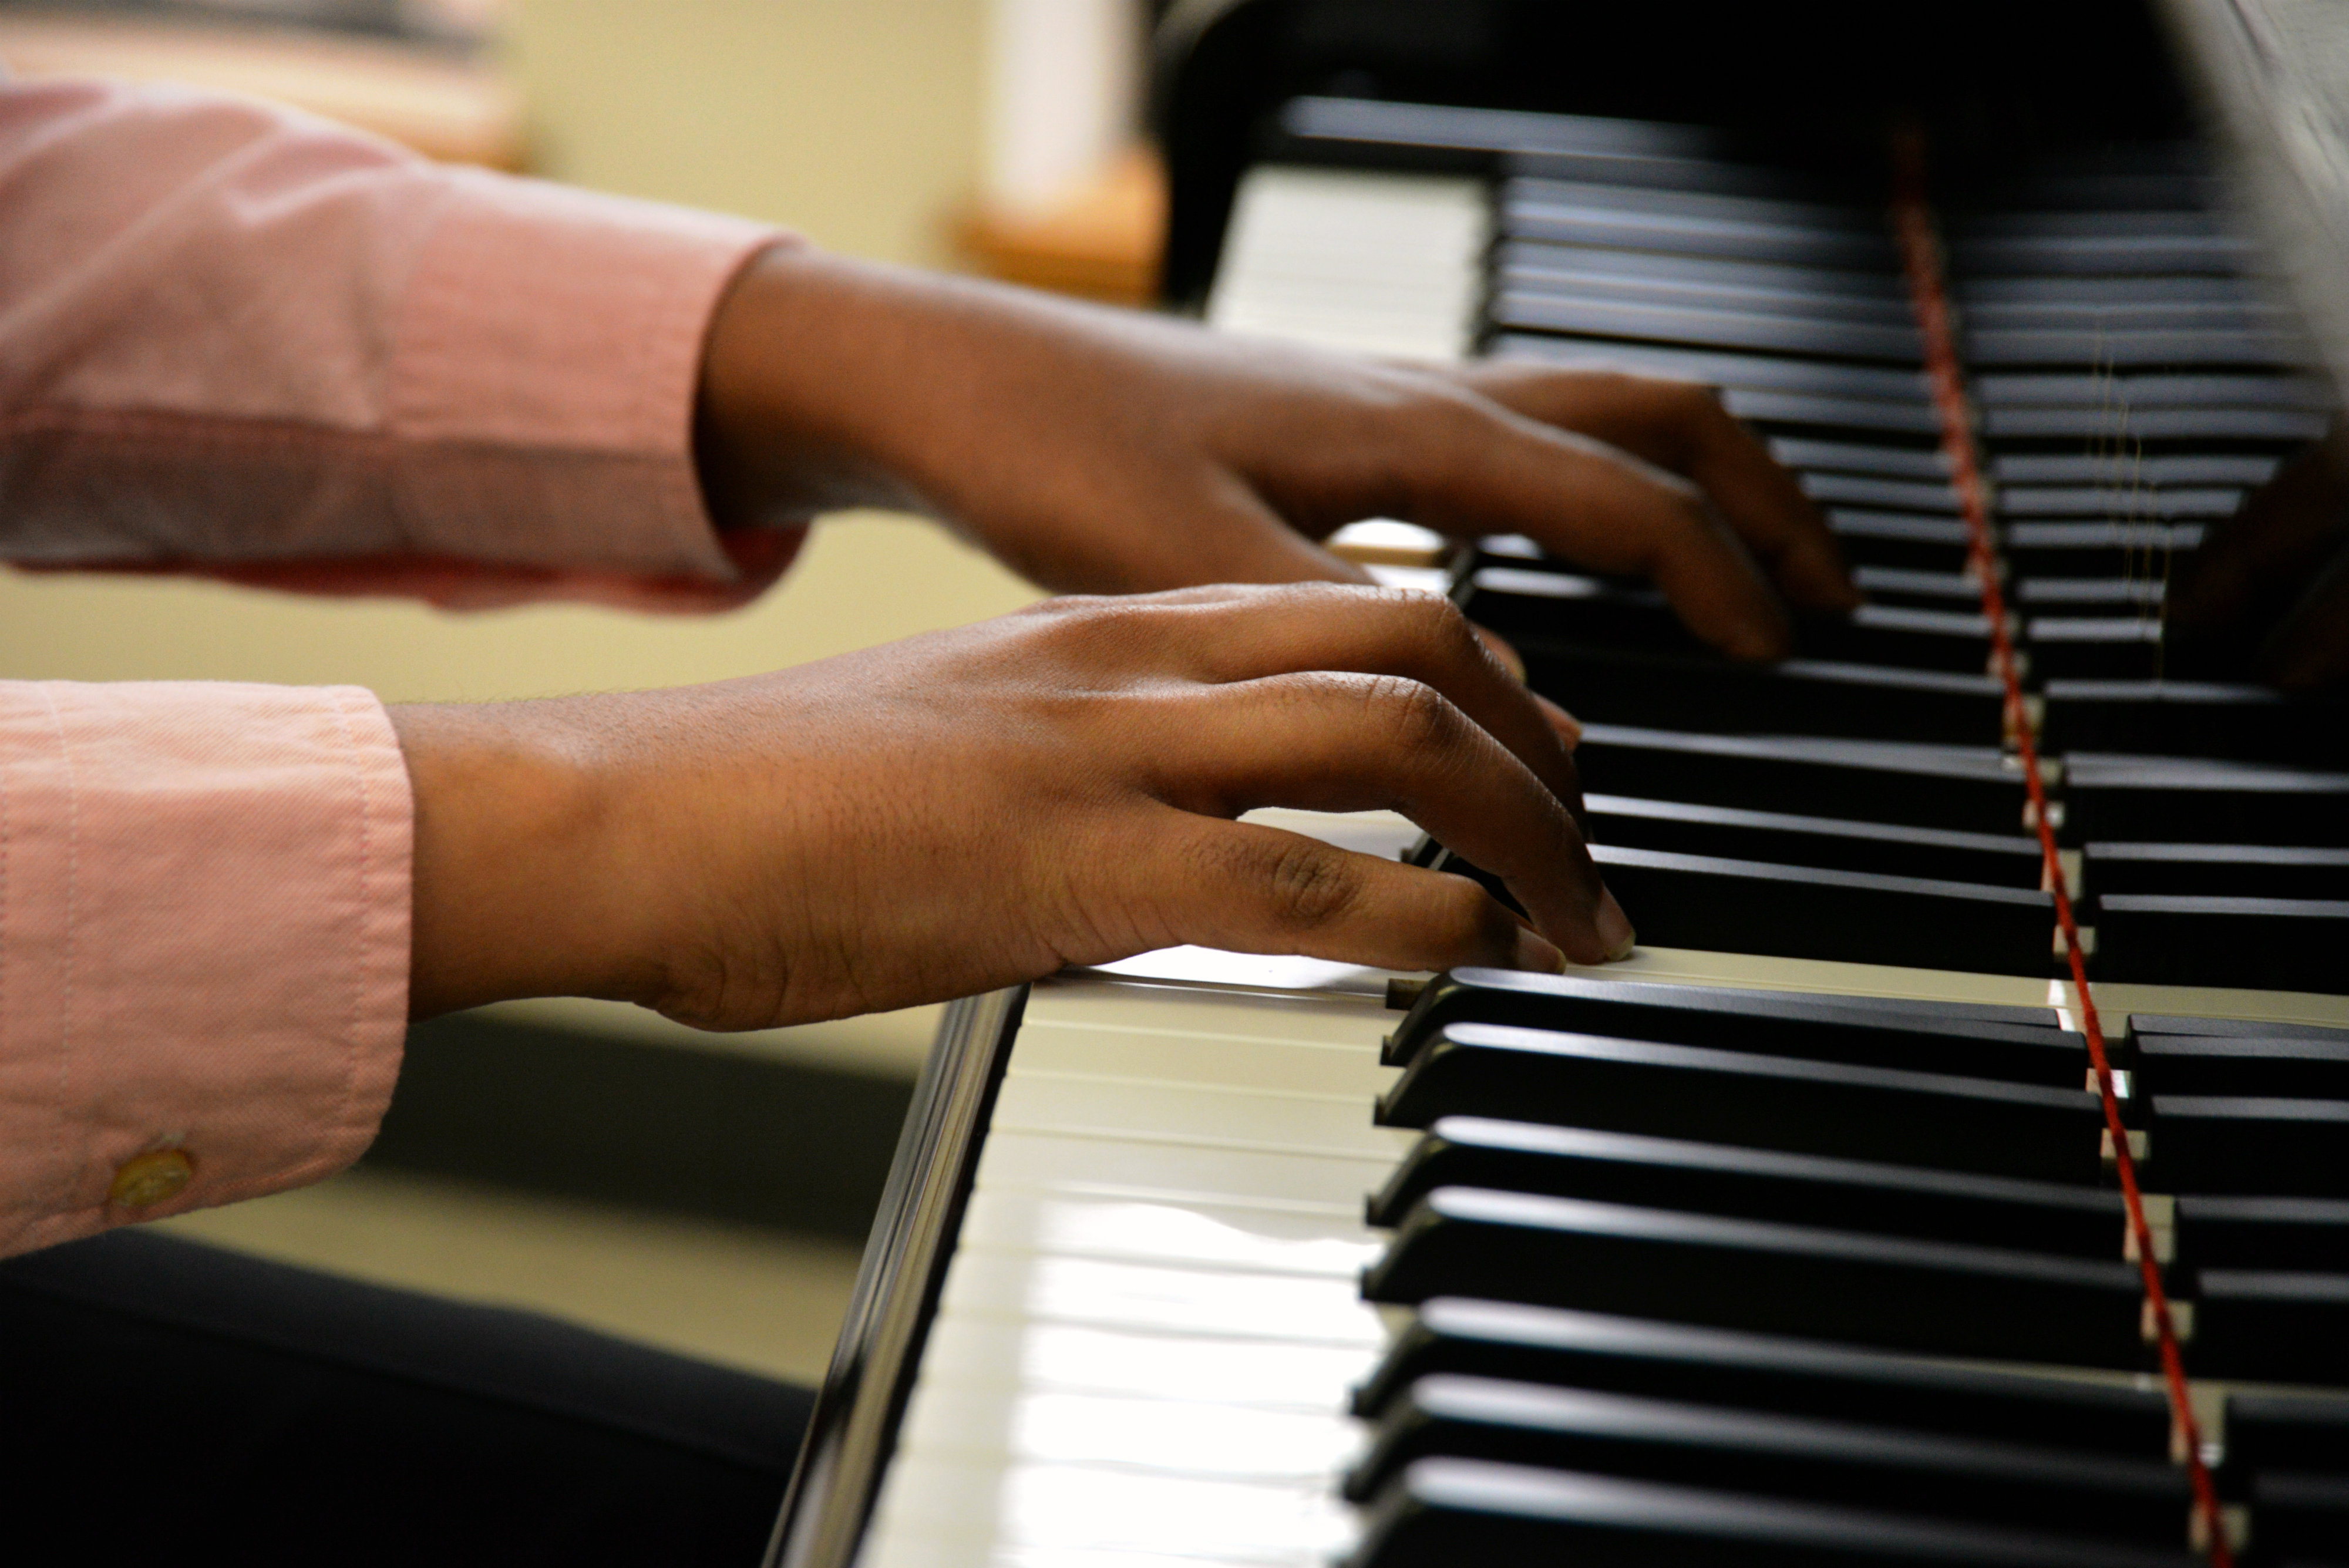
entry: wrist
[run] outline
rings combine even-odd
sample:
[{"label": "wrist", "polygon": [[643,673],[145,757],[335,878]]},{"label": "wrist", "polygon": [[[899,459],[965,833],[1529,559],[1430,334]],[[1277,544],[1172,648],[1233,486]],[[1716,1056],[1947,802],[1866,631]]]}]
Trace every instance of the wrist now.
[{"label": "wrist", "polygon": [[596,765],[592,737],[565,702],[390,707],[388,711],[409,769],[415,815],[411,908],[410,1012],[419,1017],[516,997],[544,995],[634,996],[651,991],[657,980],[645,958],[651,949],[630,927],[626,869],[614,862],[619,844],[606,770]]}]

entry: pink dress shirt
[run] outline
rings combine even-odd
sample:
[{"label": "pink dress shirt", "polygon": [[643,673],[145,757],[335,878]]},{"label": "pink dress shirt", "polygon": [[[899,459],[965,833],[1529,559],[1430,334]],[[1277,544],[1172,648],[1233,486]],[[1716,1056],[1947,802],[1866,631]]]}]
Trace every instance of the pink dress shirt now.
[{"label": "pink dress shirt", "polygon": [[[171,90],[52,81],[0,85],[0,558],[32,567],[192,571],[308,591],[410,594],[460,607],[555,597],[650,607],[716,607],[750,598],[785,567],[795,534],[718,534],[704,511],[690,455],[699,348],[718,297],[744,260],[779,236],[752,223],[429,163],[378,140],[287,111]],[[366,691],[186,683],[0,682],[0,1253],[44,1246],[122,1222],[262,1194],[332,1174],[367,1147],[390,1096],[406,1025],[411,805],[404,764],[382,706]],[[137,1209],[117,1199],[124,1164],[156,1153],[193,1171],[178,1194]]]}]

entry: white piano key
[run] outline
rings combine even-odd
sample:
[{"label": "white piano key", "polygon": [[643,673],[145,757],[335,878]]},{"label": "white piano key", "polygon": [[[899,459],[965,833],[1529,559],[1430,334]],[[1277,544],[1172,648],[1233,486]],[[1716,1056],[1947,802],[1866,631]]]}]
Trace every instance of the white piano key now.
[{"label": "white piano key", "polygon": [[[1238,1040],[1276,1039],[1357,1046],[1372,1044],[1392,1023],[1382,1000],[1386,971],[1331,964],[1347,989],[1304,989],[1292,995],[1247,994],[1177,986],[1128,984],[1112,968],[1068,972],[1040,982],[1030,999],[1028,1021],[1095,1023],[1113,1028],[1164,1029]],[[1214,950],[1192,948],[1164,951],[1247,961],[1257,955],[1219,954]]]},{"label": "white piano key", "polygon": [[1366,1347],[1221,1338],[1204,1339],[1184,1333],[1143,1333],[1040,1321],[948,1315],[933,1326],[922,1376],[934,1382],[986,1384],[1052,1391],[1213,1401],[1237,1406],[1330,1412],[1344,1407],[1350,1391],[1374,1366],[1377,1355]]},{"label": "white piano key", "polygon": [[957,1252],[941,1296],[942,1314],[1069,1323],[1112,1328],[1373,1348],[1384,1342],[1377,1310],[1360,1301],[1355,1280],[1261,1274],[1000,1251],[974,1247]]},{"label": "white piano key", "polygon": [[[1006,1467],[909,1455],[893,1468],[883,1497],[883,1517],[890,1535],[970,1542],[978,1554],[962,1562],[994,1563],[993,1551],[1030,1547],[1094,1552],[1130,1551],[1166,1556],[1317,1568],[1352,1537],[1352,1511],[1330,1495],[1326,1481],[1257,1485],[1074,1465],[1027,1464]],[[897,1559],[874,1555],[866,1568],[884,1568]]]},{"label": "white piano key", "polygon": [[1222,1405],[1200,1400],[1112,1397],[964,1386],[933,1387],[900,1429],[900,1448],[905,1454],[987,1461],[1108,1466],[1194,1477],[1275,1484],[1327,1485],[1361,1444],[1359,1425],[1331,1411],[1310,1413]]},{"label": "white piano key", "polygon": [[1024,1070],[1015,1064],[1001,1087],[993,1125],[997,1131],[1142,1138],[1269,1152],[1398,1159],[1408,1147],[1409,1133],[1371,1125],[1371,1102],[1366,1097],[1265,1090],[1255,1086],[1135,1083]]},{"label": "white piano key", "polygon": [[1394,1163],[1393,1158],[1315,1156],[1190,1143],[1123,1141],[1113,1138],[1006,1132],[989,1137],[975,1179],[978,1187],[1097,1194],[1104,1189],[1173,1201],[1257,1199],[1355,1209]]},{"label": "white piano key", "polygon": [[1256,1085],[1268,1088],[1375,1096],[1392,1082],[1396,1071],[1378,1064],[1373,1035],[1358,1046],[1134,1030],[1113,1033],[1095,1024],[1030,1021],[1031,1034],[1023,1030],[1014,1070],[1103,1073],[1165,1082]]},{"label": "white piano key", "polygon": [[974,1193],[961,1231],[963,1244],[1071,1257],[1150,1262],[1169,1265],[1353,1281],[1381,1249],[1381,1239],[1362,1224],[1337,1222],[1329,1215],[995,1190]]}]

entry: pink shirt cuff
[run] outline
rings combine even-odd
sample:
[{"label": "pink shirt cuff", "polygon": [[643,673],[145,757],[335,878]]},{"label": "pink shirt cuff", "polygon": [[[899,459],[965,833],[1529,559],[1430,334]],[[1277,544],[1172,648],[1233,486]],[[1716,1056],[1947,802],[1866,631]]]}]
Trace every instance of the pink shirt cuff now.
[{"label": "pink shirt cuff", "polygon": [[[406,1025],[411,804],[402,757],[385,711],[366,691],[194,683],[109,684],[0,682],[0,1252],[48,1245],[123,1222],[243,1199],[317,1179],[347,1165],[368,1145],[390,1096]],[[165,1149],[185,1157],[193,1177],[177,1195],[136,1210],[109,1198],[124,1163]]]}]

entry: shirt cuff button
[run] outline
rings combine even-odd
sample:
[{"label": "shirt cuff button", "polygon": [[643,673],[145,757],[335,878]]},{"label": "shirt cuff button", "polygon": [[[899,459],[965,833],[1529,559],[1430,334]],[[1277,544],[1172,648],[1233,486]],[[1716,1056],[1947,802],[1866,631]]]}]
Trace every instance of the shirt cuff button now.
[{"label": "shirt cuff button", "polygon": [[119,1167],[109,1193],[110,1203],[133,1210],[145,1209],[179,1194],[192,1178],[192,1162],[182,1150],[171,1149],[137,1155]]}]

